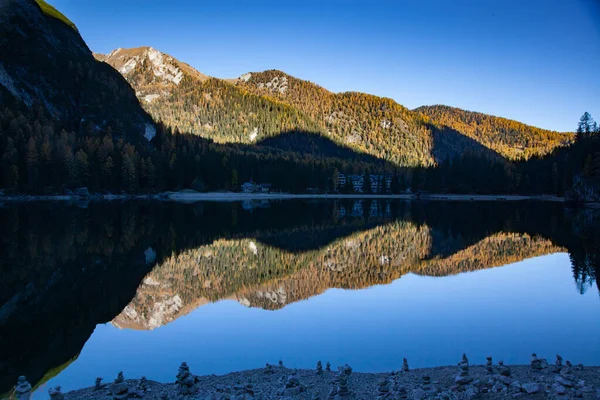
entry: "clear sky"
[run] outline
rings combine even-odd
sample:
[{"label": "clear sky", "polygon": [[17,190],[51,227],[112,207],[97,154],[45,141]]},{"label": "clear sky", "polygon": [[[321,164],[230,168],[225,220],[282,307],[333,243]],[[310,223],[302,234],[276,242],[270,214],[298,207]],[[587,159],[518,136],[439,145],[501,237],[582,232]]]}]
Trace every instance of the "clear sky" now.
[{"label": "clear sky", "polygon": [[93,51],[106,53],[117,47],[151,46],[190,64],[202,72],[217,77],[236,77],[246,72],[279,69],[297,77],[315,82],[332,91],[359,91],[392,98],[411,109],[421,105],[444,104],[505,117],[548,129],[574,131],[580,115],[587,110],[600,121],[600,0],[363,0],[242,1],[222,0],[48,0],[76,23],[83,37]]}]

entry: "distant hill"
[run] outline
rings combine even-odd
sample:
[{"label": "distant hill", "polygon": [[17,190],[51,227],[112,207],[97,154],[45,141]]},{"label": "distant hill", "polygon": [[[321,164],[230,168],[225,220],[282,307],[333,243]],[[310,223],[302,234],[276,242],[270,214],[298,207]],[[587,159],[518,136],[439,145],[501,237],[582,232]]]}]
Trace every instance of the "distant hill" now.
[{"label": "distant hill", "polygon": [[550,153],[554,148],[568,144],[574,139],[574,134],[567,132],[559,132],[547,130],[527,125],[516,121],[477,112],[468,111],[443,105],[421,106],[414,110],[428,116],[432,122],[450,127],[508,158],[512,160],[544,155]]}]

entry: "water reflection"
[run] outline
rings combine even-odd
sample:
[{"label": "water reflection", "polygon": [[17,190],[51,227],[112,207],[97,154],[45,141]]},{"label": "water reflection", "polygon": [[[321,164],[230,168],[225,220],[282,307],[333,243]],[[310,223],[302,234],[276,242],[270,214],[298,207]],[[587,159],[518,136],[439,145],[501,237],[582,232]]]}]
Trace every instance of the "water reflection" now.
[{"label": "water reflection", "polygon": [[[577,291],[597,290],[599,222],[593,213],[568,214],[557,204],[412,203],[387,201],[358,201],[300,202],[287,201],[264,203],[204,203],[188,205],[154,203],[98,204],[83,208],[44,204],[0,208],[1,228],[0,289],[0,394],[10,388],[19,374],[26,374],[32,383],[47,380],[77,356],[98,324],[109,322],[123,329],[151,330],[170,324],[199,307],[211,311],[210,303],[230,298],[247,307],[274,311],[301,300],[313,298],[331,288],[357,289],[395,282],[400,276],[445,276],[495,267],[546,254],[568,252]],[[372,334],[385,335],[385,325]],[[246,324],[252,324],[252,314],[246,314]]]}]

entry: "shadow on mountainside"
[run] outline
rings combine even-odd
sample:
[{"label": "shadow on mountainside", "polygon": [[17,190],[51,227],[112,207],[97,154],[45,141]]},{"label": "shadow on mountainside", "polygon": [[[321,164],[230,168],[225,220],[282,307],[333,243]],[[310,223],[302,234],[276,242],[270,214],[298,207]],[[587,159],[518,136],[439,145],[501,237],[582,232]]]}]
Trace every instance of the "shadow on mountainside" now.
[{"label": "shadow on mountainside", "polygon": [[384,160],[368,154],[355,151],[355,150],[337,143],[319,133],[300,131],[287,131],[257,142],[256,146],[274,148],[288,152],[296,152],[302,154],[311,154],[317,156],[339,158],[343,159],[350,163],[357,162],[361,162],[370,163],[374,165],[392,167],[392,164]]},{"label": "shadow on mountainside", "polygon": [[464,156],[471,156],[483,158],[497,162],[507,161],[504,157],[495,151],[484,146],[478,142],[456,130],[447,126],[438,127],[432,124],[425,125],[432,131],[433,137],[432,154],[437,163],[441,163],[447,160],[451,160],[457,157]]}]

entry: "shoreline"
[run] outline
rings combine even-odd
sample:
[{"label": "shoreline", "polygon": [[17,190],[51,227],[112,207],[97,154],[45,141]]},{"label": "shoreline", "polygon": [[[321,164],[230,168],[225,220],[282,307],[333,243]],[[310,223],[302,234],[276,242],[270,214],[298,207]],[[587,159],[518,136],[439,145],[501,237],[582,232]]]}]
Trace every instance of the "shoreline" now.
[{"label": "shoreline", "polygon": [[230,373],[225,375],[194,376],[192,367],[184,363],[173,374],[174,383],[161,383],[140,378],[124,380],[122,374],[115,382],[103,383],[99,382],[94,386],[64,393],[64,399],[74,400],[111,398],[116,399],[142,398],[147,399],[217,399],[302,399],[306,400],[345,399],[423,399],[427,398],[452,399],[548,398],[572,398],[597,399],[600,394],[600,366],[548,365],[545,359],[537,359],[529,365],[502,365],[489,362],[485,365],[469,365],[468,359],[464,358],[457,366],[447,366],[408,370],[395,371],[388,373],[376,373],[354,372],[348,366],[328,369],[324,362],[318,369],[291,369],[284,366],[267,365],[263,368]]},{"label": "shoreline", "polygon": [[478,202],[485,201],[543,201],[564,203],[564,197],[548,195],[507,195],[453,194],[435,194],[421,195],[420,199],[416,194],[303,194],[281,193],[248,193],[226,192],[210,192],[206,193],[183,191],[181,192],[163,192],[155,194],[121,195],[112,194],[83,196],[71,195],[51,195],[41,196],[31,195],[9,196],[0,196],[0,202],[15,203],[52,201],[57,202],[76,202],[85,201],[94,202],[135,200],[156,201],[169,201],[185,203],[191,203],[203,201],[233,202],[238,201],[275,200],[310,199],[353,199],[357,200],[364,199],[390,199],[432,201],[474,201]]}]

